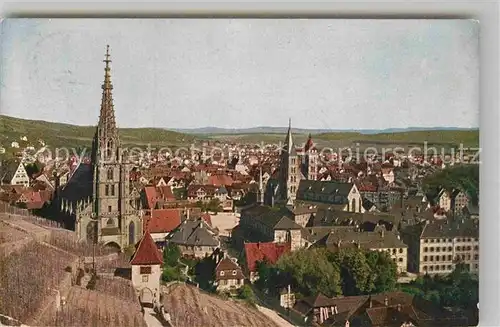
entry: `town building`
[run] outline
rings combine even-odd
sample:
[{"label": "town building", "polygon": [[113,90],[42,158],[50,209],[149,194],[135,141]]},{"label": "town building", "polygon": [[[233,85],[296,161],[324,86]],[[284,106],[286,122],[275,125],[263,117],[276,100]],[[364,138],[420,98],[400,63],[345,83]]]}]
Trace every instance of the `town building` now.
[{"label": "town building", "polygon": [[21,185],[27,188],[30,184],[30,178],[25,168],[24,164],[21,159],[21,161],[17,161],[3,162],[0,166],[0,185],[6,185],[4,184],[13,185]]},{"label": "town building", "polygon": [[146,231],[138,244],[130,262],[132,269],[132,284],[142,304],[149,304],[155,307],[161,306],[160,296],[161,292],[160,284],[161,272],[161,266],[163,263],[163,259],[161,254],[153,240],[150,234]]},{"label": "town building", "polygon": [[218,262],[215,269],[215,280],[216,290],[219,292],[224,292],[226,291],[233,292],[240,288],[244,285],[244,276],[242,270],[237,263],[233,260],[227,257],[225,257]]},{"label": "town building", "polygon": [[182,256],[187,257],[202,259],[211,255],[216,249],[220,248],[220,241],[216,231],[202,218],[196,219],[187,219],[169,235],[166,242],[178,245],[179,249],[181,250]]},{"label": "town building", "polygon": [[438,274],[447,274],[452,272],[457,264],[461,263],[472,273],[479,273],[479,226],[478,219],[455,219],[447,218],[449,219],[426,221],[414,226],[409,226],[402,231],[402,238],[409,247],[408,251],[409,271],[416,273],[433,275]]}]

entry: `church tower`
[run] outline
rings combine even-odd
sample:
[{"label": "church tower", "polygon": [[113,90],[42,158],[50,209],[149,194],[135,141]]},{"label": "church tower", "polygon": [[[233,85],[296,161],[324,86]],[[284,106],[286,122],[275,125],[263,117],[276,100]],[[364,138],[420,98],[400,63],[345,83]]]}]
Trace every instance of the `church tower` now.
[{"label": "church tower", "polygon": [[86,229],[87,239],[106,243],[115,243],[122,248],[137,242],[141,235],[139,213],[131,206],[135,201],[131,198],[130,175],[131,166],[126,155],[123,155],[115,119],[112,89],[109,44],[106,49],[104,82],[102,86],[102,96],[99,119],[92,145],[92,152],[91,156],[93,185],[92,208],[91,220]]},{"label": "church tower", "polygon": [[301,177],[300,164],[298,155],[293,142],[291,128],[291,120],[290,118],[287,134],[284,145],[281,151],[280,165],[278,187],[278,201],[282,203],[291,204],[295,201],[296,195]]},{"label": "church tower", "polygon": [[302,168],[302,173],[306,179],[311,180],[317,180],[318,164],[318,153],[317,149],[313,143],[311,134],[310,133],[304,148],[304,158]]}]

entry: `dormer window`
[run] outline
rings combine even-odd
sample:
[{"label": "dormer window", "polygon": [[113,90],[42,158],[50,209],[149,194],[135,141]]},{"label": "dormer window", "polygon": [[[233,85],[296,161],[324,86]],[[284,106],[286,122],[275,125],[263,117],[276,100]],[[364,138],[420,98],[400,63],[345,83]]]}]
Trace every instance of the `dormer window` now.
[{"label": "dormer window", "polygon": [[220,276],[224,276],[225,272],[223,271],[221,271],[220,274]]},{"label": "dormer window", "polygon": [[232,273],[233,276],[235,276],[237,272],[235,271],[237,270],[233,270]]}]

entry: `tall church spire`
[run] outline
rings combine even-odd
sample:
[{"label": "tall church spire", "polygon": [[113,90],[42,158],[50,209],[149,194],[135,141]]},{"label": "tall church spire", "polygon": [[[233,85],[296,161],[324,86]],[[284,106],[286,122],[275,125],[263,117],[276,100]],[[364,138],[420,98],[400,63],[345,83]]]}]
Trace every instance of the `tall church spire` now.
[{"label": "tall church spire", "polygon": [[287,135],[285,141],[285,149],[289,155],[292,151],[293,144],[291,128],[291,118],[289,118],[289,125]]},{"label": "tall church spire", "polygon": [[97,158],[117,159],[118,155],[119,143],[118,133],[116,125],[112,92],[113,88],[111,80],[111,75],[109,45],[107,45],[105,57],[103,61],[105,64],[104,72],[105,71],[104,81],[102,85],[102,97],[100,111],[99,120],[93,144],[93,159],[94,163]]},{"label": "tall church spire", "polygon": [[116,138],[116,128],[114,108],[113,101],[112,93],[113,87],[111,80],[111,70],[110,65],[111,61],[109,51],[109,45],[107,45],[105,57],[103,61],[105,64],[105,71],[104,82],[102,85],[102,97],[100,113],[99,122],[99,127],[101,131],[102,135],[101,136],[105,138],[111,137]]}]

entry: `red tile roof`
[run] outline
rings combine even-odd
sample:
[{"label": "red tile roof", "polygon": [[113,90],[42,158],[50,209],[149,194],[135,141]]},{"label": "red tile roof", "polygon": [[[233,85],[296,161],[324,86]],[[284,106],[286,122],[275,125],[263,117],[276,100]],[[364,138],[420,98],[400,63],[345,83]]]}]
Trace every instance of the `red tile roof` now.
[{"label": "red tile roof", "polygon": [[201,215],[201,218],[207,223],[211,226],[212,226],[211,218],[210,214],[206,213],[205,213]]},{"label": "red tile roof", "polygon": [[157,200],[156,189],[154,186],[146,186],[144,189],[145,194],[147,203],[149,209],[154,208],[155,208]]},{"label": "red tile roof", "polygon": [[219,174],[215,175],[209,176],[208,180],[208,184],[216,186],[231,186],[234,182],[232,178],[230,176],[226,175],[220,175]]},{"label": "red tile roof", "polygon": [[181,224],[181,213],[179,209],[155,209],[151,211],[152,216],[149,215],[144,217],[144,224],[143,229],[148,231],[151,233],[165,233],[170,232]]},{"label": "red tile roof", "polygon": [[163,259],[158,249],[149,232],[146,231],[138,245],[134,254],[130,262],[131,265],[157,265],[163,263]]},{"label": "red tile roof", "polygon": [[245,254],[247,263],[247,267],[249,271],[256,271],[256,263],[259,261],[263,261],[265,260],[274,265],[282,255],[290,251],[291,247],[290,243],[280,243],[268,242],[266,243],[245,243]]}]

